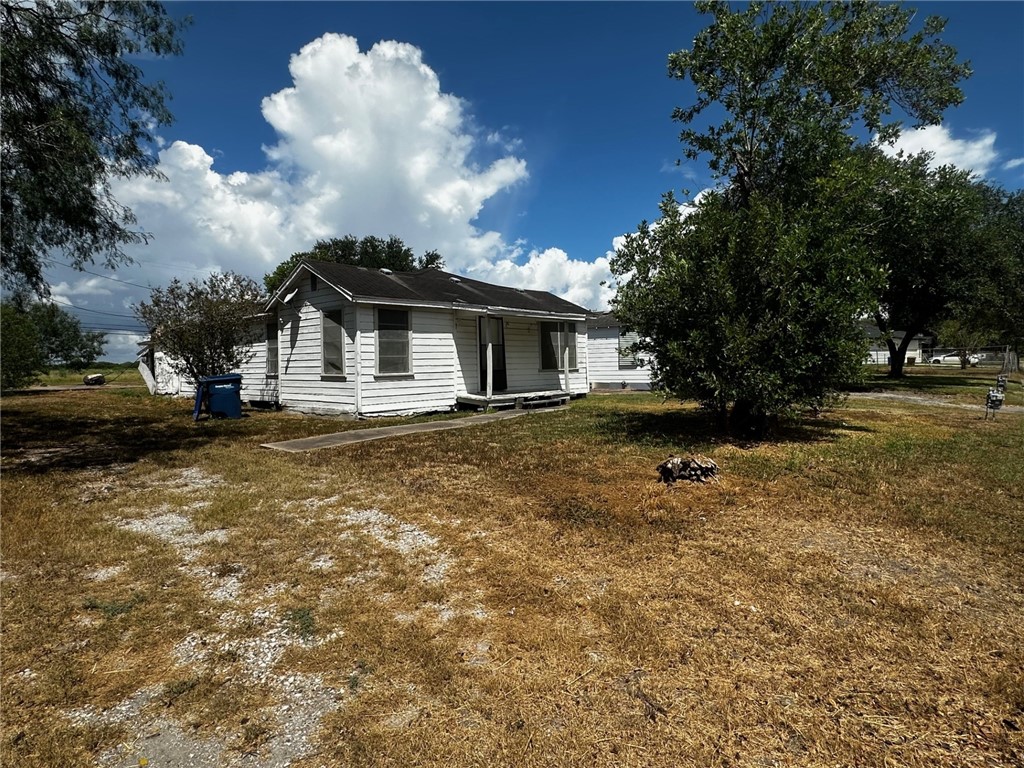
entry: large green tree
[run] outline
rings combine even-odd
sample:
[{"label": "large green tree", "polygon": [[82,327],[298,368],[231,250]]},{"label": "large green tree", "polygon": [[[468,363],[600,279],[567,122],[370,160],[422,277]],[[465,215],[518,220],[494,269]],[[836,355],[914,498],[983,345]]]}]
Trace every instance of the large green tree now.
[{"label": "large green tree", "polygon": [[[892,111],[899,108],[916,126],[938,122],[943,109],[963,98],[956,84],[971,72],[939,38],[944,22],[928,18],[919,32],[911,32],[912,13],[898,6],[872,3],[753,3],[737,11],[727,3],[699,2],[696,7],[713,21],[696,36],[692,48],[669,56],[669,75],[691,81],[698,97],[692,105],[675,110],[674,117],[685,125],[680,135],[686,158],[706,158],[721,190],[697,200],[689,217],[682,216],[673,198],[662,203],[662,219],[653,226],[643,224],[611,262],[619,284],[614,306],[625,325],[641,334],[646,350],[657,358],[662,385],[723,415],[730,409],[735,427],[760,432],[769,418],[799,406],[820,406],[861,364],[866,344],[856,336],[856,318],[873,307],[872,296],[881,286],[881,273],[842,203],[848,184],[858,181],[857,133],[891,139],[900,129]],[[717,107],[709,123],[704,112]]]},{"label": "large green tree", "polygon": [[988,330],[994,342],[1011,346],[1019,353],[1024,342],[1024,190],[1009,192],[999,187],[978,182],[977,189],[982,198],[984,211],[981,242],[974,266],[984,269],[987,278],[981,285],[981,290],[969,301],[954,301],[953,318],[973,328]]},{"label": "large green tree", "polygon": [[76,267],[100,258],[107,267],[128,261],[122,246],[146,241],[147,235],[137,229],[133,213],[114,198],[110,183],[113,177],[159,176],[152,147],[154,130],[172,121],[163,84],[145,82],[140,67],[131,60],[139,55],[162,56],[181,53],[180,22],[169,17],[158,2],[109,2],[97,0],[1,0],[0,5],[0,106],[3,115],[0,149],[0,223],[3,283],[48,295],[43,269],[49,256],[59,254]]},{"label": "large green tree", "polygon": [[265,296],[256,282],[248,277],[229,272],[214,274],[203,280],[195,279],[186,284],[176,279],[165,288],[153,288],[149,302],[141,302],[133,307],[135,314],[150,330],[151,339],[156,348],[167,355],[168,363],[176,372],[194,383],[201,377],[224,374],[238,368],[250,359],[254,353],[251,347],[262,327],[254,320],[264,306]]},{"label": "large green tree", "polygon": [[[875,182],[867,187],[871,197],[858,201],[856,195],[849,195],[845,202],[857,205],[858,211],[848,211],[849,219],[862,221],[863,240],[886,275],[873,316],[889,348],[890,377],[902,377],[906,352],[913,337],[926,331],[936,331],[945,321],[954,321],[960,329],[958,337],[979,335],[996,338],[1013,335],[1014,311],[1008,296],[1013,296],[1014,276],[1020,272],[1022,235],[1020,218],[1014,216],[1016,199],[997,186],[972,178],[970,172],[950,167],[930,168],[928,154],[905,158],[873,158],[878,171]],[[901,340],[892,335],[896,330],[905,332]]]},{"label": "large green tree", "polygon": [[4,301],[0,306],[0,328],[2,328],[2,343],[0,343],[0,388],[5,390],[25,386],[36,381],[46,368],[40,337],[35,325],[25,310],[12,302]]},{"label": "large green tree", "polygon": [[29,307],[27,315],[37,330],[45,364],[50,367],[62,367],[80,371],[92,365],[103,352],[105,344],[105,334],[99,332],[83,331],[78,319],[55,304],[39,302]]},{"label": "large green tree", "polygon": [[370,235],[361,239],[351,235],[343,237],[317,241],[311,250],[296,253],[276,267],[274,271],[264,276],[264,285],[269,293],[273,293],[287,278],[299,263],[304,259],[354,265],[377,269],[385,268],[397,271],[409,271],[427,268],[443,269],[445,263],[437,251],[429,251],[417,258],[411,249],[399,238],[393,235],[386,239]]}]

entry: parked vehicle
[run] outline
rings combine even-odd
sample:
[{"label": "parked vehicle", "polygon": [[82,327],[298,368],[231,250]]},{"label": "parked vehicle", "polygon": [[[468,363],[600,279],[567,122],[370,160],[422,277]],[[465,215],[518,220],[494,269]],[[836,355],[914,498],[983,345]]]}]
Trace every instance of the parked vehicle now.
[{"label": "parked vehicle", "polygon": [[[939,356],[935,356],[930,359],[930,364],[949,364],[962,365],[961,356],[957,353],[950,353]],[[970,354],[967,358],[968,365],[975,368],[981,360],[981,356],[977,354]]]}]

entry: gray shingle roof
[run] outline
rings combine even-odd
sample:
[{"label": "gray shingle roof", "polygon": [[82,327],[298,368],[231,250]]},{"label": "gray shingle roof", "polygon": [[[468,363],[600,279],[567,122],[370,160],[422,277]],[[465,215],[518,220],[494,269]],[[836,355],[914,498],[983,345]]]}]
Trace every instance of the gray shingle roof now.
[{"label": "gray shingle roof", "polygon": [[610,328],[619,327],[621,324],[613,312],[609,311],[592,313],[588,319],[588,328]]},{"label": "gray shingle roof", "polygon": [[588,310],[545,291],[529,290],[500,286],[434,269],[386,273],[376,269],[319,261],[304,261],[301,263],[321,278],[351,294],[356,300],[385,300],[496,307],[545,313],[583,315],[587,314]]}]

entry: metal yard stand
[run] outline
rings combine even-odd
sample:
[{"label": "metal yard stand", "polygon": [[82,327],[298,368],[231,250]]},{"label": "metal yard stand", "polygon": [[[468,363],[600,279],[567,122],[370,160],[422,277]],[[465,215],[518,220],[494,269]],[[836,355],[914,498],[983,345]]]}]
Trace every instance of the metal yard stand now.
[{"label": "metal yard stand", "polygon": [[987,396],[985,417],[986,421],[991,411],[993,421],[995,418],[995,414],[1002,406],[1005,398],[1004,394],[996,389],[990,389]]}]

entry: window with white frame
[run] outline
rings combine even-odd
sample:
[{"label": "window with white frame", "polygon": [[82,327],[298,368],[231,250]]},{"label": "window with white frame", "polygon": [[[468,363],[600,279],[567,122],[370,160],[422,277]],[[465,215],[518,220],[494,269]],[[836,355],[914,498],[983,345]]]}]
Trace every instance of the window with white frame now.
[{"label": "window with white frame", "polygon": [[278,376],[278,326],[276,321],[266,323],[266,375],[271,376]]},{"label": "window with white frame", "polygon": [[330,310],[322,312],[322,374],[343,376],[345,372],[345,334],[343,324],[343,310]]},{"label": "window with white frame", "polygon": [[639,335],[635,332],[631,332],[625,333],[620,331],[618,339],[618,369],[623,370],[630,370],[638,368],[638,363],[634,345],[639,342]]},{"label": "window with white frame", "polygon": [[378,308],[376,312],[377,362],[377,373],[382,375],[407,374],[412,372],[411,359],[411,339],[409,311],[396,309]]},{"label": "window with white frame", "polygon": [[546,321],[540,323],[541,347],[541,370],[564,370],[565,354],[568,350],[568,365],[571,370],[577,368],[577,353],[576,322],[550,322]]}]

